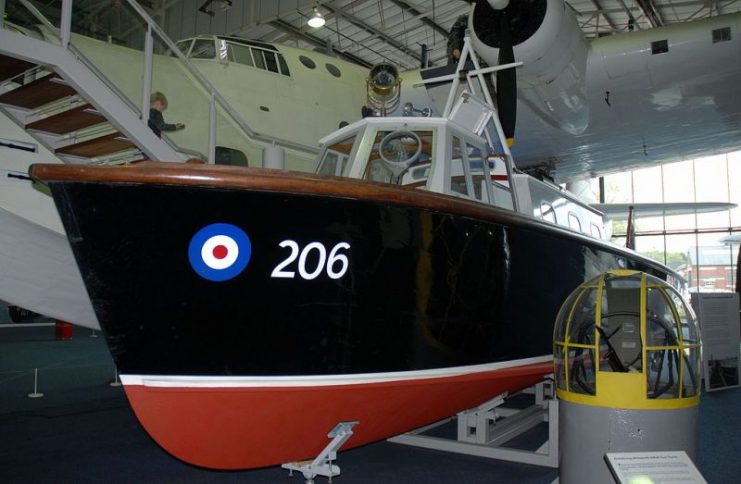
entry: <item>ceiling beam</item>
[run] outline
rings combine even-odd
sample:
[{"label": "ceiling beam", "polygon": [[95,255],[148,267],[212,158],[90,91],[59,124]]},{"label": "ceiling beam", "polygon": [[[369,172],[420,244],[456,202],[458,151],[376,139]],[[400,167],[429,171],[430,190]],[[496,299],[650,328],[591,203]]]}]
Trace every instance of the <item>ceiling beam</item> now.
[{"label": "ceiling beam", "polygon": [[[276,19],[269,22],[269,25],[275,28],[283,31],[300,38],[317,47],[323,49],[327,49],[327,42],[323,39],[317,36],[304,32],[300,29],[280,19]],[[370,69],[373,65],[373,64],[355,55],[345,51],[335,50],[334,52],[344,59]]]},{"label": "ceiling beam", "polygon": [[649,23],[653,28],[659,27],[664,25],[664,21],[654,3],[653,0],[636,0],[636,2]]},{"label": "ceiling beam", "polygon": [[324,3],[323,7],[331,12],[337,19],[342,18],[359,28],[382,40],[393,47],[418,61],[422,61],[422,56],[417,52],[404,44],[396,40],[379,30],[371,26],[354,16],[341,10],[336,9]]},{"label": "ceiling beam", "polygon": [[429,12],[421,12],[414,7],[407,3],[403,1],[399,0],[389,0],[394,4],[403,10],[410,12],[413,16],[419,17],[420,21],[426,25],[432,28],[446,37],[446,39],[449,34],[449,30],[444,28],[432,20],[428,18]]}]

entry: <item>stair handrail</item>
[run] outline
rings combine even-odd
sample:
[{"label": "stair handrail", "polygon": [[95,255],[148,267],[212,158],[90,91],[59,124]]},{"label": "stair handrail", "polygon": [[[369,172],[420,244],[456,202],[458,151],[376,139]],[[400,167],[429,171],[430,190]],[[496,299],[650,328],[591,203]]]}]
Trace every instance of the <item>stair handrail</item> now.
[{"label": "stair handrail", "polygon": [[[180,50],[164,31],[149,15],[140,5],[133,0],[125,0],[147,25],[145,42],[144,63],[144,88],[142,98],[142,103],[148,102],[151,91],[151,79],[154,41],[151,32],[155,32],[186,69],[201,85],[209,95],[210,99],[211,111],[213,113],[217,104],[226,112],[248,138],[311,154],[318,154],[318,148],[282,138],[266,135],[253,130],[237,111],[233,109],[229,103],[215,87],[201,72]],[[126,103],[134,109],[138,109],[132,101],[126,96],[101,72],[89,60],[84,54],[70,43],[72,0],[62,0],[62,15],[60,28],[55,26],[32,4],[27,0],[17,0],[38,20],[60,40],[62,46],[71,51]],[[210,164],[215,162],[215,116],[211,115],[209,121],[209,149],[208,160]],[[142,106],[141,117],[145,123],[148,118],[148,110]],[[172,145],[172,141],[166,141]]]},{"label": "stair handrail", "polygon": [[[318,153],[318,148],[280,138],[268,136],[254,131],[249,125],[212,84],[188,59],[180,50],[164,31],[149,15],[140,5],[133,0],[125,0],[140,16],[147,24],[148,37],[153,30],[193,76],[197,78],[212,98],[211,102],[217,102],[230,116],[245,134],[255,139],[268,143],[272,143],[296,150],[314,154]],[[209,147],[213,144],[214,138],[210,136]],[[210,122],[210,130],[214,130],[215,126]],[[211,153],[209,153],[209,161],[213,163]],[[149,71],[145,70],[147,72],[151,72],[151,57],[150,59]],[[153,48],[153,42],[146,47]],[[67,3],[73,0],[62,0]],[[148,95],[143,99],[149,99]]]}]

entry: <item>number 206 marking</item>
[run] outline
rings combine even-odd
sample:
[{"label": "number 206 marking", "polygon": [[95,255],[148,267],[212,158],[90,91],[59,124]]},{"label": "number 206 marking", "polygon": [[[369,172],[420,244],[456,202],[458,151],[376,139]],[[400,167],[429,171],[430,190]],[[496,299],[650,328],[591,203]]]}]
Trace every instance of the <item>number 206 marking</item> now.
[{"label": "number 206 marking", "polygon": [[[326,266],[327,275],[332,279],[339,279],[346,273],[349,267],[349,262],[347,254],[338,252],[343,249],[350,249],[350,244],[345,242],[341,242],[335,245],[331,250],[328,256],[325,246],[319,242],[312,242],[301,249],[298,243],[292,240],[285,240],[279,243],[279,246],[283,248],[289,248],[291,252],[286,259],[279,263],[274,269],[271,274],[271,278],[295,278],[295,271],[288,270],[290,265],[298,258],[297,268],[300,277],[306,280],[312,280],[318,277],[322,272]],[[311,268],[307,268],[307,259],[312,251],[318,252],[318,260],[315,267]]]}]

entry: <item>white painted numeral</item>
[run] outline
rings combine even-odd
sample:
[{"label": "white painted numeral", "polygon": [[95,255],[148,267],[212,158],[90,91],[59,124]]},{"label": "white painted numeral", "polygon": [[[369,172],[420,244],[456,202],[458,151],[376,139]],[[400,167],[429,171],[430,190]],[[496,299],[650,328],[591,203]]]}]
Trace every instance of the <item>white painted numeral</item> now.
[{"label": "white painted numeral", "polygon": [[[305,247],[301,252],[299,259],[298,268],[300,276],[304,279],[309,280],[315,279],[323,270],[326,259],[326,250],[322,243],[316,242],[312,242]],[[306,260],[309,254],[312,249],[316,249],[319,253],[319,259],[316,267],[313,272],[307,272],[306,264]]]},{"label": "white painted numeral", "polygon": [[299,253],[299,246],[294,240],[284,240],[278,245],[281,247],[290,247],[292,253],[285,260],[275,267],[271,274],[271,278],[294,278],[296,272],[282,270],[287,266],[293,262],[297,257]]},{"label": "white painted numeral", "polygon": [[[329,255],[327,263],[327,274],[332,279],[339,279],[347,272],[349,265],[348,255],[336,253],[341,249],[349,249],[351,245],[345,242],[340,242],[332,250]],[[334,271],[335,263],[340,262],[340,268],[338,271]]]},{"label": "white painted numeral", "polygon": [[[350,244],[345,242],[340,242],[333,247],[328,256],[325,246],[319,242],[311,242],[301,250],[298,243],[292,240],[284,240],[278,245],[283,248],[290,248],[291,252],[288,257],[277,265],[271,273],[271,278],[295,278],[295,271],[287,270],[289,266],[298,258],[298,273],[301,278],[307,280],[312,280],[317,278],[326,267],[327,275],[332,279],[339,279],[346,273],[349,267],[349,259],[345,253],[338,253],[343,249],[350,249]],[[307,261],[312,250],[318,251],[318,259],[314,268],[307,268]]]}]

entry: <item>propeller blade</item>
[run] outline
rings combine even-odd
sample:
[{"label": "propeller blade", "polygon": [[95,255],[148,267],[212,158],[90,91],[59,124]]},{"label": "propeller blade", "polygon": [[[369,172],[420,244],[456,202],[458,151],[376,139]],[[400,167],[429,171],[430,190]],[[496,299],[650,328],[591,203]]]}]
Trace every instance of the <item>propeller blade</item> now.
[{"label": "propeller blade", "polygon": [[[514,68],[496,72],[496,91],[497,105],[500,119],[505,136],[510,146],[513,144],[516,121],[517,100],[516,73]],[[511,29],[509,19],[506,10],[500,10],[500,43],[498,61],[499,65],[511,63],[515,62],[512,41]]]}]

